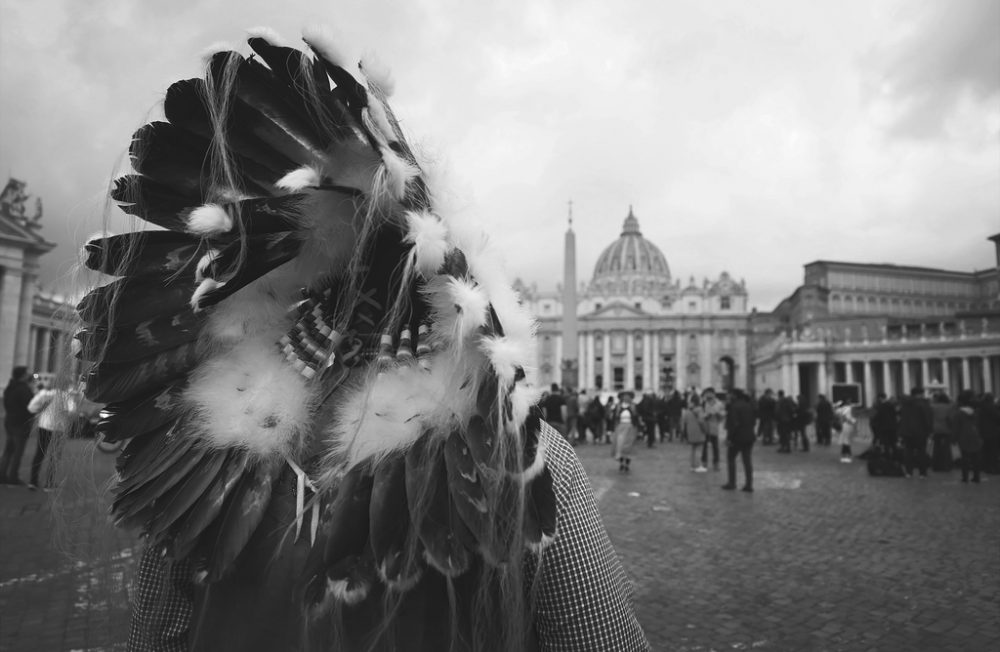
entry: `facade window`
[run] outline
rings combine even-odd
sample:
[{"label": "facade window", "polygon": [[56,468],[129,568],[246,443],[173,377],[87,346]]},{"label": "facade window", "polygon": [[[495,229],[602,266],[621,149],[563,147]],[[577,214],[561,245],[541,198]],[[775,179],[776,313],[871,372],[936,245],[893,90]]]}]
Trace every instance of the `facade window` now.
[{"label": "facade window", "polygon": [[595,305],[595,310],[599,310],[602,308],[602,304],[599,302],[598,301]]},{"label": "facade window", "polygon": [[641,310],[641,302],[635,302],[634,304],[634,308],[638,310]]},{"label": "facade window", "polygon": [[695,312],[696,310],[697,305],[695,301],[689,301],[688,304],[688,308],[690,312]]},{"label": "facade window", "polygon": [[724,296],[720,298],[720,306],[721,310],[729,310],[731,307],[731,300],[729,296]]},{"label": "facade window", "polygon": [[636,375],[634,378],[634,389],[637,391],[643,391],[643,377],[640,375]]},{"label": "facade window", "polygon": [[615,366],[612,371],[613,373],[613,390],[618,391],[625,389],[624,384],[624,377],[625,371],[624,367],[619,366]]}]

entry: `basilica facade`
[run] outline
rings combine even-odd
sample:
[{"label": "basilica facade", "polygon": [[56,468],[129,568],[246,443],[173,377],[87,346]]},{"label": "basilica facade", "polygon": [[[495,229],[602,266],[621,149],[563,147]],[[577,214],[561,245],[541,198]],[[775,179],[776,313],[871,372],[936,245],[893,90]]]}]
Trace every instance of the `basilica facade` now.
[{"label": "basilica facade", "polygon": [[686,281],[674,277],[663,251],[642,235],[639,221],[630,208],[618,237],[603,250],[588,281],[577,284],[575,238],[571,223],[566,235],[564,280],[560,288],[548,291],[518,282],[516,289],[538,323],[537,371],[539,384],[559,383],[580,389],[611,391],[629,389],[644,393],[692,387],[747,387],[749,372],[747,286],[723,270],[715,280],[703,279],[699,284],[692,276]]}]

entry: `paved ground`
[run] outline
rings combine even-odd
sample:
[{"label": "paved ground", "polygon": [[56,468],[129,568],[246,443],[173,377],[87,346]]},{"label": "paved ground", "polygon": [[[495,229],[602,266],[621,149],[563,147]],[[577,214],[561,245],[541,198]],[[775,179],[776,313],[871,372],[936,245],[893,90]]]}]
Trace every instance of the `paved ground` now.
[{"label": "paved ground", "polygon": [[[590,475],[611,535],[635,584],[638,613],[655,650],[875,651],[983,651],[1000,649],[1000,476],[980,486],[959,484],[957,471],[920,480],[870,478],[861,464],[841,465],[832,449],[778,456],[772,448],[756,448],[757,493],[722,492],[723,473],[694,474],[688,470],[686,445],[670,444],[652,449],[638,449],[631,476],[619,475],[606,446],[584,446],[577,449]],[[135,545],[129,538],[109,530],[91,502],[108,475],[113,458],[97,453],[82,457],[76,442],[65,452],[95,471],[92,478],[66,491],[59,510],[53,510],[53,495],[17,489],[0,489],[0,651],[121,650],[127,622],[126,583]],[[73,533],[72,537],[54,537],[56,532]]]}]

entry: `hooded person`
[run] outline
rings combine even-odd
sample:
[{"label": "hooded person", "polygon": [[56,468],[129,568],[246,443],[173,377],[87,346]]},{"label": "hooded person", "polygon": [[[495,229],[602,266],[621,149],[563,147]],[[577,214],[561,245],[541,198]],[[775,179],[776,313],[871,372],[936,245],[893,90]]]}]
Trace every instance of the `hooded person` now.
[{"label": "hooded person", "polygon": [[601,522],[587,477],[567,442],[539,419],[530,365],[534,328],[501,271],[498,254],[475,225],[448,211],[423,159],[408,143],[387,103],[393,80],[374,60],[353,58],[321,29],[305,32],[306,52],[284,44],[269,30],[252,31],[249,56],[226,50],[208,55],[206,77],[178,81],[167,90],[161,119],[136,131],[130,148],[131,170],[114,181],[110,194],[123,211],[154,227],[90,240],[83,251],[88,268],[117,279],[92,290],[78,305],[80,357],[90,363],[85,395],[107,405],[97,429],[105,441],[127,441],[118,459],[112,514],[117,525],[139,531],[147,542],[138,569],[128,650],[647,650],[648,645],[633,612],[630,587]]}]

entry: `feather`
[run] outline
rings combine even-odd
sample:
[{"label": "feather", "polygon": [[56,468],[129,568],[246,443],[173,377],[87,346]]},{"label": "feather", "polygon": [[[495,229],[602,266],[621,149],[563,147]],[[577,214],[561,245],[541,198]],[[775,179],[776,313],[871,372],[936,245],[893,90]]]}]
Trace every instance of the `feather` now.
[{"label": "feather", "polygon": [[188,310],[188,302],[191,291],[190,280],[174,277],[154,278],[125,277],[96,288],[83,297],[77,306],[77,312],[83,322],[108,329],[114,323],[114,327],[146,321],[168,315],[175,315]]},{"label": "feather", "polygon": [[370,542],[374,557],[374,563],[381,579],[398,590],[405,591],[419,579],[419,567],[414,559],[407,559],[412,552],[407,545],[410,527],[405,478],[405,457],[401,453],[388,458],[375,467],[369,517],[370,523]]},{"label": "feather", "polygon": [[354,606],[365,600],[376,583],[377,577],[373,556],[370,549],[366,548],[362,554],[352,554],[342,558],[328,568],[326,575],[326,587],[327,595],[337,602],[349,606]]},{"label": "feather", "polygon": [[463,542],[471,538],[461,538],[452,523],[454,510],[448,488],[446,463],[440,446],[432,443],[433,433],[428,433],[415,443],[406,454],[406,491],[412,525],[424,547],[424,556],[427,562],[437,570],[448,577],[457,577],[467,570],[471,562],[470,550]]},{"label": "feather", "polygon": [[197,467],[162,500],[146,524],[146,532],[152,540],[159,540],[164,532],[171,526],[201,498],[210,484],[214,482],[227,458],[227,451],[208,451],[199,461]]},{"label": "feather", "polygon": [[180,405],[180,389],[178,385],[169,385],[149,395],[125,401],[108,404],[100,412],[100,419],[96,425],[96,430],[105,441],[114,442],[142,435],[161,428],[177,418],[177,409]]},{"label": "feather", "polygon": [[90,400],[100,403],[108,403],[114,401],[122,401],[147,394],[193,369],[200,362],[196,343],[189,343],[141,360],[124,363],[101,363],[92,368],[86,377],[85,396]]},{"label": "feather", "polygon": [[472,458],[475,463],[485,468],[493,468],[495,464],[494,457],[497,435],[495,430],[479,414],[471,416],[464,434],[463,441],[467,446]]},{"label": "feather", "polygon": [[373,477],[359,465],[344,475],[337,491],[337,495],[330,512],[330,524],[331,536],[327,539],[323,552],[324,565],[328,567],[352,554],[359,554],[368,543],[370,526],[369,516],[373,485]]},{"label": "feather", "polygon": [[197,441],[193,438],[186,436],[178,425],[172,424],[161,432],[149,435],[158,439],[157,445],[149,447],[123,464],[119,471],[119,480],[113,490],[118,497],[131,492],[148,483],[156,480],[157,476],[187,454]]},{"label": "feather", "polygon": [[250,457],[246,451],[237,449],[228,451],[222,469],[209,487],[186,515],[174,526],[170,543],[171,551],[175,559],[185,559],[198,543],[202,534],[216,519],[237,482],[242,478]]},{"label": "feather", "polygon": [[190,446],[184,452],[170,457],[171,464],[159,465],[156,473],[150,473],[151,480],[119,493],[112,505],[116,525],[132,528],[142,526],[149,516],[147,509],[160,506],[152,504],[185,478],[196,467],[203,457],[206,449],[202,447]]},{"label": "feather", "polygon": [[186,235],[167,231],[146,231],[89,240],[84,248],[84,262],[89,269],[113,276],[151,275],[160,277],[180,273],[189,265],[200,245],[199,241]]},{"label": "feather", "polygon": [[100,327],[89,327],[77,332],[75,338],[81,345],[77,357],[87,361],[118,362],[141,360],[196,340],[205,320],[190,310],[179,314],[165,316],[132,324],[125,324],[120,328],[110,331]]},{"label": "feather", "polygon": [[200,187],[196,192],[184,193],[158,183],[151,179],[139,175],[129,174],[116,179],[110,195],[113,200],[120,202],[119,207],[127,214],[134,215],[156,225],[172,231],[183,231],[186,223],[186,215],[193,207],[201,203],[202,197]]},{"label": "feather", "polygon": [[277,181],[275,185],[279,188],[291,192],[296,192],[308,188],[316,188],[320,186],[322,182],[322,176],[319,170],[314,166],[307,165],[291,171]]},{"label": "feather", "polygon": [[216,204],[206,204],[191,211],[187,217],[187,231],[194,234],[206,236],[230,231],[233,227],[233,220],[223,207]]},{"label": "feather", "polygon": [[430,300],[436,335],[444,337],[447,342],[457,344],[465,342],[467,337],[485,324],[487,314],[488,300],[484,293],[474,282],[448,275],[440,275],[426,284],[424,292]]},{"label": "feather", "polygon": [[406,213],[408,231],[403,241],[413,245],[412,254],[415,260],[415,267],[424,276],[429,278],[441,268],[450,246],[447,239],[447,228],[439,218],[427,212],[417,212],[411,211]]},{"label": "feather", "polygon": [[232,273],[232,277],[223,282],[206,283],[215,279],[206,278],[189,301],[196,312],[216,304],[269,272],[295,258],[299,253],[303,242],[289,233],[280,233],[255,236],[248,239],[245,253],[239,242],[235,242],[222,250],[212,266],[220,270],[226,270],[243,258],[242,265]]},{"label": "feather", "polygon": [[167,423],[156,429],[139,436],[129,439],[116,459],[115,468],[120,478],[127,478],[137,469],[141,469],[165,449],[169,442],[165,435],[172,427],[173,423]]},{"label": "feather", "polygon": [[273,486],[283,462],[279,461],[262,461],[247,472],[234,490],[220,518],[222,519],[216,540],[207,542],[207,550],[211,551],[208,561],[208,582],[218,581],[230,568],[244,548],[259,524],[269,503]]},{"label": "feather", "polygon": [[503,386],[507,387],[514,383],[517,370],[525,365],[528,357],[528,352],[522,349],[519,343],[503,336],[486,336],[480,339],[479,345],[487,356],[494,371],[499,378]]},{"label": "feather", "polygon": [[524,532],[525,540],[531,549],[539,551],[553,541],[556,535],[557,521],[557,506],[552,477],[547,465],[534,479],[525,486],[524,505]]},{"label": "feather", "polygon": [[[444,457],[446,464],[447,481],[451,499],[457,512],[482,547],[489,546],[492,538],[489,533],[491,516],[490,511],[490,499],[487,494],[486,479],[483,475],[482,468],[477,465],[467,445],[457,430],[451,433],[444,443]],[[495,554],[487,558],[496,558]]]},{"label": "feather", "polygon": [[381,93],[386,97],[390,97],[394,94],[395,88],[395,81],[389,68],[373,53],[367,53],[362,57],[359,65],[370,83],[376,86]]}]

